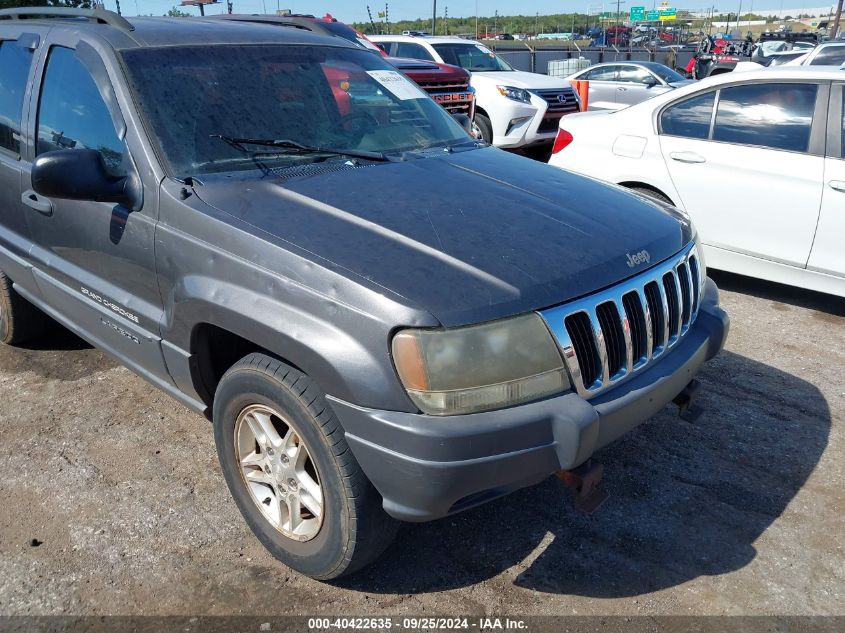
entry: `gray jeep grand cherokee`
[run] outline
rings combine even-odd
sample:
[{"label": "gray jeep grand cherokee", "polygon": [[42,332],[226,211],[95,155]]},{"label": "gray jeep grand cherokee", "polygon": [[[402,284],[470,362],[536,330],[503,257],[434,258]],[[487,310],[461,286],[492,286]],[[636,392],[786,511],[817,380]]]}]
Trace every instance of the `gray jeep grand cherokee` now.
[{"label": "gray jeep grand cherokee", "polygon": [[39,333],[49,315],[196,411],[211,417],[221,466],[236,503],[253,532],[276,557],[305,574],[328,580],[361,568],[386,548],[399,520],[426,521],[449,515],[582,465],[601,447],[641,423],[689,388],[696,370],[722,348],[728,327],[688,218],[670,207],[473,141],[443,109],[379,58],[342,41],[293,28],[207,19],[123,18],[105,11],[38,9],[0,11],[0,339],[13,345]]}]

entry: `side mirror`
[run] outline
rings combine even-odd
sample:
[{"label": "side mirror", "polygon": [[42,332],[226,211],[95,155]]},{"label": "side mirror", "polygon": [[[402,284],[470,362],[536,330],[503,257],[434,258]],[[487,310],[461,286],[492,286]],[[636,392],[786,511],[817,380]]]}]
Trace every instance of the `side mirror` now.
[{"label": "side mirror", "polygon": [[646,78],[644,82],[647,88],[652,88],[658,85],[659,85],[659,83],[657,79],[651,76],[650,76]]},{"label": "side mirror", "polygon": [[461,113],[457,113],[452,115],[455,120],[460,124],[462,128],[466,131],[469,136],[474,137],[474,134],[472,121],[468,115]]},{"label": "side mirror", "polygon": [[142,187],[139,179],[135,173],[122,177],[114,177],[107,173],[101,152],[91,149],[72,149],[47,152],[37,157],[32,168],[31,176],[33,191],[46,197],[114,203],[119,204],[132,211],[139,211],[143,202]]}]

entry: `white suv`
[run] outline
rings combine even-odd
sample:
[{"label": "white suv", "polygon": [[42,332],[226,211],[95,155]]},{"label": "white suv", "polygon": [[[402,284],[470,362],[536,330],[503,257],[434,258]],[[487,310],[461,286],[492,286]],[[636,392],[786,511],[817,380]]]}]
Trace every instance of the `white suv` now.
[{"label": "white suv", "polygon": [[501,148],[516,148],[536,144],[551,143],[555,138],[560,117],[580,110],[580,101],[568,81],[539,74],[517,71],[481,43],[454,37],[406,36],[396,35],[374,35],[369,37],[393,57],[414,58],[459,66],[473,73],[471,83],[476,92],[476,124],[484,140]]}]

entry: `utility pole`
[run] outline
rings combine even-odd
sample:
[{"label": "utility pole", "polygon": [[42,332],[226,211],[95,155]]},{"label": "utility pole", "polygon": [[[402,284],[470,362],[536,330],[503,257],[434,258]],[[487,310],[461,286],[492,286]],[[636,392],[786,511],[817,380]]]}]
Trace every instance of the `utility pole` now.
[{"label": "utility pole", "polygon": [[479,36],[478,19],[479,21],[478,10],[478,0],[476,0],[475,7],[475,40],[477,41]]},{"label": "utility pole", "polygon": [[433,0],[432,26],[432,35],[436,35],[436,20],[437,16],[436,15],[437,11],[436,6],[437,5],[436,0]]},{"label": "utility pole", "polygon": [[[116,11],[118,15],[121,15],[120,1],[118,0],[116,0]],[[840,9],[841,7],[841,2],[840,4]]]},{"label": "utility pole", "polygon": [[841,16],[843,8],[843,0],[838,0],[837,8],[834,20],[833,26],[830,32],[831,34],[831,38],[834,39],[838,36],[840,25]]}]

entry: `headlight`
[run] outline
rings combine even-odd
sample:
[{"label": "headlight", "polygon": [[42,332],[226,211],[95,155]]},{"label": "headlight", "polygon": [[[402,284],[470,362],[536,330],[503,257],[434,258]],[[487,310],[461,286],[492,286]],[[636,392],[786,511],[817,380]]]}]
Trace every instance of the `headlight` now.
[{"label": "headlight", "polygon": [[476,326],[436,330],[409,329],[398,332],[392,341],[392,351],[398,374],[412,401],[425,413],[435,415],[457,415],[502,408],[537,399],[569,389],[570,385],[557,344],[539,315],[534,313]]},{"label": "headlight", "polygon": [[518,88],[506,86],[497,86],[498,91],[504,96],[512,100],[513,100],[525,103],[531,103],[530,93],[526,90]]}]

